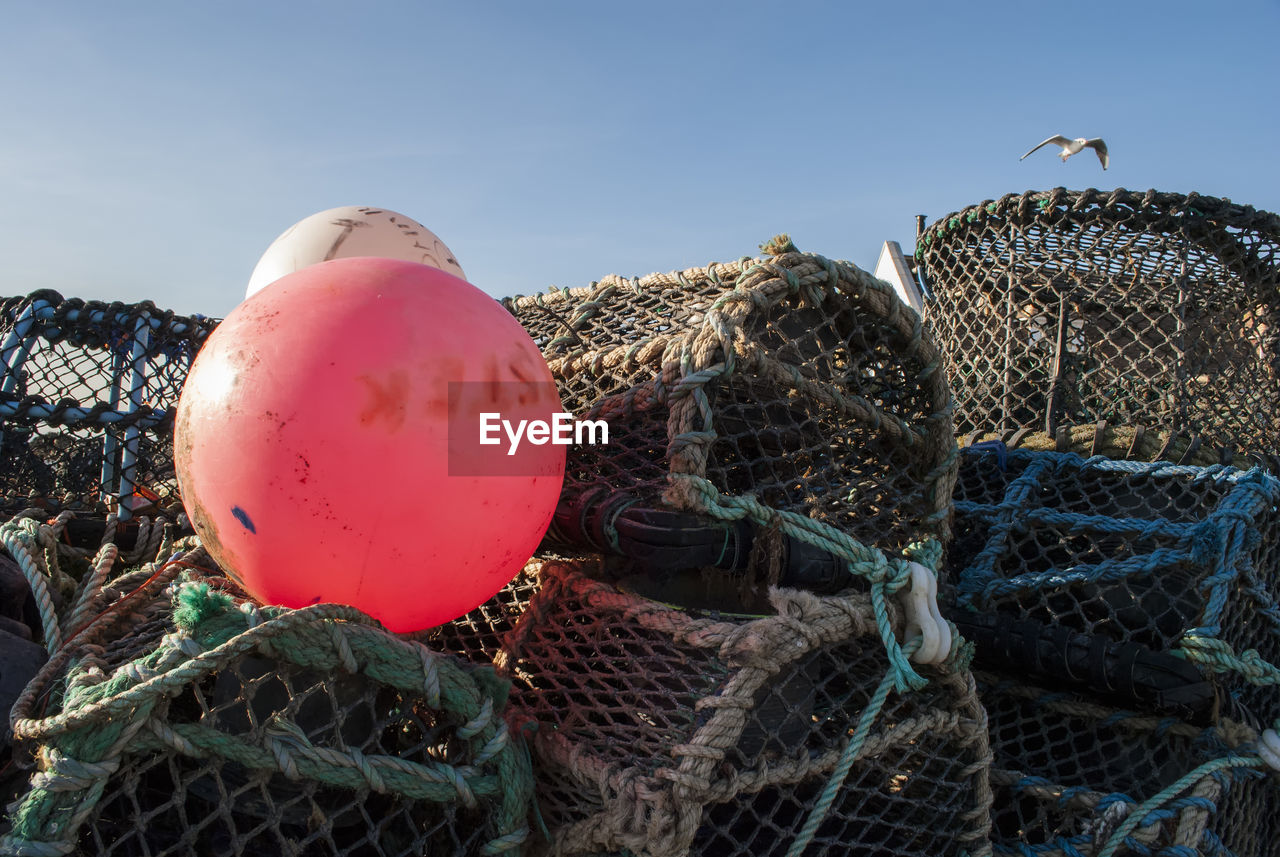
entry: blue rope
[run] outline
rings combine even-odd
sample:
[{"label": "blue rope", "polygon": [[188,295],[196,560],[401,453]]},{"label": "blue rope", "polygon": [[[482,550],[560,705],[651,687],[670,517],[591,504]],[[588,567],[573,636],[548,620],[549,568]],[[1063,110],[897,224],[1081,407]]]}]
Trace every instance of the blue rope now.
[{"label": "blue rope", "polygon": [[[1245,472],[1223,466],[1199,467],[1162,462],[1139,462],[1018,449],[1006,451],[1008,473],[1022,472],[1008,483],[999,502],[956,501],[956,512],[987,526],[986,542],[960,574],[957,599],[964,608],[982,610],[1030,593],[1133,580],[1152,580],[1170,567],[1192,568],[1195,577],[1186,594],[1197,596],[1198,615],[1189,618],[1194,627],[1182,629],[1178,654],[1217,673],[1230,673],[1255,685],[1280,685],[1280,669],[1253,648],[1238,652],[1221,639],[1223,623],[1239,612],[1242,601],[1263,618],[1267,637],[1280,636],[1280,603],[1253,563],[1262,536],[1259,524],[1280,502],[1280,481],[1258,467]],[[1038,497],[1050,478],[1078,484],[1090,474],[1145,478],[1181,487],[1195,484],[1218,494],[1204,497],[1205,514],[1190,522],[1148,518],[1121,518],[1041,507]],[[1123,554],[1009,577],[1006,568],[1016,539],[1042,529],[1069,536],[1094,535],[1123,539],[1133,547]],[[989,450],[980,453],[984,467],[1000,464]]]},{"label": "blue rope", "polygon": [[[1205,763],[1187,774],[1151,798],[1141,804],[1119,825],[1097,857],[1113,857],[1132,831],[1141,826],[1146,826],[1166,817],[1164,807],[1175,802],[1175,797],[1210,774],[1237,768],[1259,768],[1264,764],[1260,756],[1237,756],[1231,755]],[[1215,807],[1209,802],[1209,809]]]}]

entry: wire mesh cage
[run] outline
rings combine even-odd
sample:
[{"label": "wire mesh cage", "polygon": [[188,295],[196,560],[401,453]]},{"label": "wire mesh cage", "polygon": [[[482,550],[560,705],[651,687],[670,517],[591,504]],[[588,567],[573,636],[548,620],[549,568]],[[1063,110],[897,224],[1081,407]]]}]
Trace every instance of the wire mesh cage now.
[{"label": "wire mesh cage", "polygon": [[992,839],[995,854],[1022,857],[1102,857],[1166,855],[1182,857],[1272,857],[1280,853],[1274,830],[1277,796],[1273,773],[1251,751],[1259,736],[1252,728],[1227,720],[1209,728],[1099,704],[1096,700],[986,673],[977,673],[980,697],[990,717],[993,792]]},{"label": "wire mesh cage", "polygon": [[1036,429],[1054,437],[1060,427],[1091,426],[1103,419],[1115,425],[1140,425],[1200,439],[1209,449],[1268,458],[1280,451],[1280,254],[1280,216],[1198,194],[1058,189],[990,200],[942,218],[923,232],[916,252],[932,292],[928,323],[948,354],[958,433]]},{"label": "wire mesh cage", "polygon": [[174,412],[190,363],[216,322],[199,316],[181,317],[147,302],[131,304],[85,301],[42,291],[0,302],[0,355],[5,373],[0,381],[0,462],[0,511],[14,512],[31,505],[74,510],[115,509],[122,520],[148,509],[179,510],[177,487],[173,472],[171,432]]},{"label": "wire mesh cage", "polygon": [[[894,668],[880,637],[871,599],[864,594],[823,595],[775,588],[762,615],[725,615],[654,601],[626,582],[616,586],[588,574],[598,561],[546,561],[537,570],[539,586],[516,625],[504,635],[503,658],[513,680],[512,715],[533,746],[536,797],[550,840],[534,837],[535,853],[669,857],[684,855],[779,857],[798,847],[807,855],[918,855],[990,853],[987,725],[970,676],[956,652],[940,666],[918,666],[921,685],[894,690]],[[887,622],[901,634],[903,616],[895,610]]]},{"label": "wire mesh cage", "polygon": [[533,785],[526,749],[502,719],[509,685],[485,669],[388,633],[355,609],[326,604],[300,610],[256,607],[228,581],[189,572],[208,560],[199,549],[116,575],[107,561],[83,587],[84,597],[62,617],[67,643],[51,646],[52,660],[15,706],[15,736],[29,747],[39,769],[9,815],[10,832],[0,840],[0,854],[79,853],[122,855],[326,855],[519,854],[523,848]]},{"label": "wire mesh cage", "polygon": [[1280,481],[1260,468],[1244,471],[1219,465],[1205,467],[1123,461],[994,447],[964,449],[956,493],[957,537],[950,554],[959,605],[953,616],[967,636],[986,636],[990,652],[1021,651],[1030,670],[1041,657],[1042,672],[1115,699],[1125,707],[1149,706],[1207,726],[1223,715],[1261,729],[1280,717],[1280,510]]},{"label": "wire mesh cage", "polygon": [[[828,543],[850,538],[889,550],[948,534],[955,459],[949,393],[938,349],[891,287],[853,266],[798,251],[784,235],[764,247],[765,257],[631,280],[612,276],[584,288],[509,299],[507,305],[538,344],[553,371],[565,409],[582,422],[607,424],[609,442],[571,446],[564,489],[551,539],[577,548],[627,554],[655,565],[761,568],[770,579],[798,584],[793,573],[819,529]],[[739,530],[693,534],[706,521],[737,521]],[[691,560],[700,538],[707,557]],[[684,539],[663,537],[684,529]]]}]

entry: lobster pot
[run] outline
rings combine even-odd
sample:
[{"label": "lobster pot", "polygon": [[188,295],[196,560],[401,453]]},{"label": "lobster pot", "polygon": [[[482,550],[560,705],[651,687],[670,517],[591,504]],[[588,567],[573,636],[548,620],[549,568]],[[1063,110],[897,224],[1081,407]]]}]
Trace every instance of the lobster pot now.
[{"label": "lobster pot", "polygon": [[487,601],[461,617],[437,627],[412,635],[431,649],[448,653],[478,665],[505,667],[507,660],[504,647],[505,636],[514,629],[540,586],[539,570],[546,560],[534,557],[524,569]]},{"label": "lobster pot", "polygon": [[[922,690],[890,693],[883,703],[873,699],[890,666],[866,595],[824,597],[796,590],[772,590],[772,615],[732,618],[687,612],[588,577],[573,563],[547,562],[541,569],[541,587],[505,644],[513,680],[512,715],[533,746],[537,804],[551,835],[539,854],[628,854],[637,857],[785,855],[807,824],[815,825],[805,855],[921,855],[985,853],[989,818],[986,723],[969,673],[950,662],[938,668],[917,667],[928,682]],[[860,717],[877,706],[865,735],[854,737]],[[833,771],[847,751],[851,762],[847,776],[833,779]],[[828,787],[834,795],[825,814],[814,809]]]},{"label": "lobster pot", "polygon": [[996,446],[964,450],[956,492],[957,537],[949,554],[957,584],[957,623],[985,622],[995,651],[1032,651],[1037,633],[1044,646],[1040,671],[1117,698],[1122,707],[1139,707],[1144,681],[1150,703],[1187,693],[1199,697],[1190,708],[1168,712],[1209,725],[1219,713],[1262,727],[1280,716],[1280,626],[1275,617],[1280,586],[1280,481],[1264,471],[1120,461]]},{"label": "lobster pot", "polygon": [[1142,425],[1201,439],[1208,448],[1267,459],[1280,452],[1280,296],[1280,216],[1198,194],[1057,189],[1007,196],[959,211],[929,226],[916,250],[932,294],[928,322],[948,356],[958,432],[1033,429],[1055,435],[1060,426],[1092,426],[1102,419],[1116,425]]},{"label": "lobster pot", "polygon": [[[326,604],[296,611],[253,607],[227,581],[182,580],[166,589],[143,583],[144,599],[120,602],[118,617],[77,639],[69,670],[19,703],[15,734],[33,744],[39,767],[24,797],[10,809],[11,833],[0,842],[0,854],[46,853],[46,849],[108,855],[439,855],[522,854],[532,789],[527,752],[502,720],[508,686],[492,672],[390,634],[355,609]],[[50,691],[47,711],[37,701]]]},{"label": "lobster pot", "polygon": [[1245,755],[1257,732],[1227,720],[1209,729],[1103,706],[1083,698],[979,672],[979,692],[990,717],[993,793],[992,841],[995,854],[1048,857],[1098,857],[1103,854],[1148,855],[1272,857],[1280,853],[1280,844],[1271,833],[1278,794],[1272,773],[1270,781],[1262,765],[1234,767],[1217,765],[1234,751]]},{"label": "lobster pot", "polygon": [[610,276],[587,287],[506,300],[506,305],[536,341],[552,370],[566,411],[581,420],[608,424],[608,443],[579,443],[569,448],[565,487],[552,535],[562,544],[608,552],[619,547],[613,516],[621,509],[675,510],[708,519],[743,518],[739,501],[751,497],[748,519],[764,529],[790,515],[806,518],[867,544],[891,550],[948,533],[955,448],[941,355],[914,312],[900,302],[889,285],[850,265],[798,251],[784,235],[764,247],[765,257],[633,279]]},{"label": "lobster pot", "polygon": [[114,505],[125,520],[135,512],[181,511],[172,458],[172,418],[190,363],[216,322],[197,316],[183,318],[147,302],[127,304],[66,299],[52,291],[38,291],[27,297],[8,298],[0,306],[0,352],[4,373],[0,383],[0,511],[16,511],[38,502],[45,506],[75,510],[95,510]]}]

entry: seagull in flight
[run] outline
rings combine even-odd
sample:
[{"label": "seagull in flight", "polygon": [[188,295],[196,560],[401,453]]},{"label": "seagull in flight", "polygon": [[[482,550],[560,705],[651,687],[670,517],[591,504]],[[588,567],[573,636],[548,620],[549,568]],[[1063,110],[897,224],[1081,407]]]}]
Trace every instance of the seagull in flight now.
[{"label": "seagull in flight", "polygon": [[1109,156],[1105,142],[1100,138],[1089,139],[1083,138],[1070,139],[1060,135],[1055,135],[1038,144],[1019,159],[1024,159],[1031,154],[1046,145],[1053,144],[1062,147],[1061,158],[1064,164],[1070,156],[1079,153],[1083,148],[1088,147],[1095,150],[1104,170],[1109,167]]}]

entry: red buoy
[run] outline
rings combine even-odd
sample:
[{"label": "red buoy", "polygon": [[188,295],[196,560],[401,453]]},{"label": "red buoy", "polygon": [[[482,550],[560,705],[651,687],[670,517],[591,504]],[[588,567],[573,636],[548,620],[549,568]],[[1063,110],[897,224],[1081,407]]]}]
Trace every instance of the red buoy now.
[{"label": "red buoy", "polygon": [[[292,607],[331,602],[357,606],[397,633],[420,630],[454,619],[487,600],[520,570],[542,538],[554,511],[564,475],[565,446],[551,442],[512,444],[493,426],[552,421],[561,408],[550,370],[529,335],[500,304],[464,280],[424,264],[359,256],[328,261],[291,273],[244,301],[209,337],[186,378],[175,427],[175,458],[184,505],[207,550],[226,573],[262,602]],[[487,418],[489,443],[477,442]]]}]

